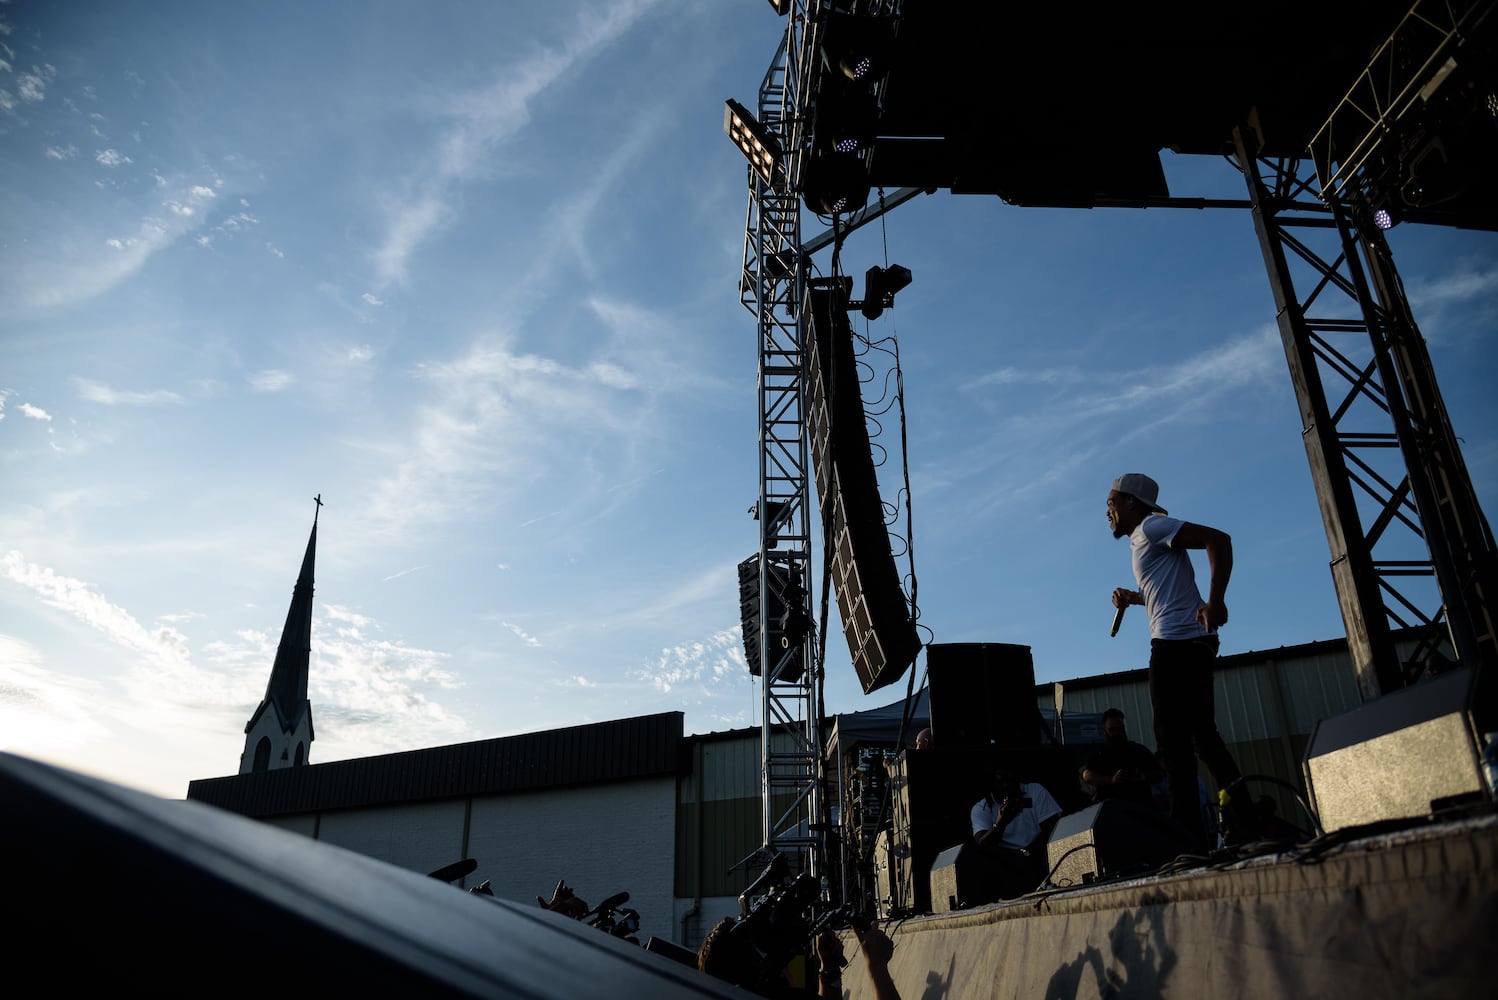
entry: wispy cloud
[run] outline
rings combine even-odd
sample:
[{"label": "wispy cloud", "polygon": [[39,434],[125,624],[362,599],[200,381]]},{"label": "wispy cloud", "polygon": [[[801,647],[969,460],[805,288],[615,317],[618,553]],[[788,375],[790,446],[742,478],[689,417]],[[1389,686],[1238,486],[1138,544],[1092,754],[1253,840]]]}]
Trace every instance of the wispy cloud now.
[{"label": "wispy cloud", "polygon": [[282,370],[268,369],[250,375],[248,381],[252,389],[257,392],[267,393],[280,391],[293,384],[297,380],[293,374]]},{"label": "wispy cloud", "polygon": [[54,146],[48,146],[44,148],[44,153],[47,158],[55,160],[68,160],[76,158],[78,151],[76,146],[70,144],[64,147]]},{"label": "wispy cloud", "polygon": [[[153,173],[158,185],[150,191],[150,203],[141,214],[114,218],[102,224],[91,218],[82,230],[67,233],[65,226],[59,227],[56,240],[35,239],[35,252],[24,260],[18,272],[4,276],[20,303],[34,307],[49,307],[93,298],[137,273],[153,255],[187,236],[229,234],[254,223],[251,215],[238,212],[202,233],[210,218],[218,181],[208,182],[174,180]],[[96,153],[96,161],[125,175],[131,159],[113,148]],[[69,241],[66,249],[60,241],[64,233]],[[66,150],[58,148],[55,156],[67,156]]]},{"label": "wispy cloud", "polygon": [[[618,375],[589,363],[570,365],[536,354],[515,352],[503,338],[483,338],[456,360],[419,365],[416,375],[432,389],[433,402],[417,411],[411,436],[400,444],[394,471],[377,485],[362,515],[368,531],[401,537],[415,527],[444,522],[490,508],[498,496],[550,477],[575,477],[566,489],[575,503],[585,504],[607,487],[596,475],[589,461],[609,464],[627,462],[641,416],[641,397],[634,391],[622,388]],[[571,448],[574,461],[562,467],[552,460],[558,447]],[[586,447],[578,449],[579,434],[585,434]]]},{"label": "wispy cloud", "polygon": [[131,158],[115,149],[109,148],[95,152],[95,160],[102,165],[112,168],[133,163]]},{"label": "wispy cloud", "polygon": [[22,640],[0,633],[0,749],[18,749],[32,755],[45,754],[84,744],[103,735],[106,731],[96,718],[95,708],[101,699],[100,685],[47,668],[41,652]]},{"label": "wispy cloud", "polygon": [[173,672],[186,665],[187,659],[180,635],[170,625],[153,630],[143,626],[125,610],[111,603],[83,581],[57,574],[52,569],[29,563],[19,551],[10,550],[0,560],[0,571],[10,580],[34,591],[44,604],[60,610],[105,636],[113,643]]},{"label": "wispy cloud", "polygon": [[454,97],[445,111],[453,122],[435,144],[435,156],[408,186],[409,193],[388,198],[383,207],[386,218],[385,236],[371,255],[380,284],[405,281],[408,260],[421,244],[456,214],[447,202],[453,185],[474,178],[497,147],[521,132],[530,121],[532,104],[558,82],[571,78],[591,59],[623,35],[659,0],[631,0],[584,12],[562,47],[540,49],[486,88]]},{"label": "wispy cloud", "polygon": [[1283,351],[1275,326],[1265,326],[1171,363],[1128,368],[1039,368],[1005,367],[962,384],[966,396],[999,412],[990,430],[967,446],[953,449],[945,460],[912,468],[918,492],[927,495],[955,488],[966,492],[965,505],[973,516],[986,516],[1037,496],[1054,495],[1056,488],[1107,455],[1180,422],[1219,419],[1222,403],[1244,392],[1271,392],[1283,379]]},{"label": "wispy cloud", "polygon": [[44,410],[29,403],[22,403],[19,408],[21,413],[25,416],[37,420],[49,422],[54,418]]},{"label": "wispy cloud", "polygon": [[528,633],[518,625],[508,622],[501,622],[502,626],[510,631],[518,637],[527,645],[533,647],[541,647],[542,643],[539,639]]},{"label": "wispy cloud", "polygon": [[41,67],[33,67],[31,71],[19,74],[15,78],[17,93],[21,100],[30,103],[39,103],[45,100],[47,83],[57,74],[55,68],[49,64]]},{"label": "wispy cloud", "polygon": [[[164,735],[167,753],[175,746],[183,781],[213,769],[204,759],[204,746],[225,747],[224,734],[236,732],[260,698],[280,638],[270,629],[239,629],[227,639],[206,643],[195,658],[188,638],[174,627],[180,616],[162,616],[163,625],[150,629],[90,585],[29,561],[15,549],[0,557],[0,577],[29,591],[42,603],[128,653],[120,674],[95,680],[82,680],[61,663],[45,663],[36,648],[0,633],[0,733],[31,750],[54,746],[81,760],[89,755],[78,748],[91,743],[100,762],[129,744],[136,726]],[[441,705],[436,696],[459,685],[444,665],[447,654],[368,634],[379,625],[360,613],[329,605],[313,621],[314,649],[308,689],[320,727],[315,759],[361,756],[470,737],[468,721]],[[222,773],[235,770],[234,749],[225,749]]]},{"label": "wispy cloud", "polygon": [[1417,311],[1427,308],[1437,308],[1444,305],[1468,302],[1498,294],[1498,265],[1483,270],[1464,268],[1445,275],[1434,281],[1410,288],[1408,294],[1411,305]]},{"label": "wispy cloud", "polygon": [[178,393],[167,390],[131,391],[116,390],[103,383],[88,379],[76,377],[71,380],[80,397],[88,401],[105,405],[150,406],[178,404],[185,400]]},{"label": "wispy cloud", "polygon": [[740,685],[748,672],[743,653],[741,628],[735,626],[714,633],[703,639],[691,640],[663,648],[655,660],[633,674],[636,678],[647,682],[662,694],[687,690],[698,697],[721,696]]}]

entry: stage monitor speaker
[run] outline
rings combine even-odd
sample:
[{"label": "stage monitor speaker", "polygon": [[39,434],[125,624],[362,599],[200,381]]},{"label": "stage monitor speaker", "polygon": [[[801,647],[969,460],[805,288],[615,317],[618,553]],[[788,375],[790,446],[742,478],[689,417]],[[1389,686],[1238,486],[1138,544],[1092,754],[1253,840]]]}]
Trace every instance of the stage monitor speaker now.
[{"label": "stage monitor speaker", "polygon": [[1042,726],[1035,690],[1034,670],[1030,646],[994,643],[930,644],[927,653],[930,717],[934,744],[945,749],[969,749],[1034,746],[1040,743]]},{"label": "stage monitor speaker", "polygon": [[902,587],[898,568],[893,557],[871,451],[847,311],[850,282],[810,287],[804,309],[807,331],[810,396],[807,417],[823,532],[832,540],[831,575],[842,626],[854,666],[865,694],[897,681],[916,658],[921,645]]},{"label": "stage monitor speaker", "polygon": [[1102,801],[1058,820],[1047,845],[1047,857],[1051,880],[1056,884],[1076,886],[1106,878],[1149,871],[1192,849],[1189,835],[1163,811],[1150,805],[1115,799]]},{"label": "stage monitor speaker", "polygon": [[994,875],[994,870],[977,845],[970,841],[947,848],[938,854],[932,864],[929,877],[932,912],[943,913],[989,903],[999,898],[999,887]]},{"label": "stage monitor speaker", "polygon": [[[747,663],[752,675],[761,675],[761,661],[759,640],[760,620],[759,593],[759,567],[760,555],[756,553],[738,564],[741,610],[742,639]],[[785,614],[784,594],[788,578],[787,568],[773,561],[769,563],[769,602],[768,631],[769,651],[772,662],[784,654],[781,623]],[[779,679],[793,683],[800,680],[805,659],[797,653]]]},{"label": "stage monitor speaker", "polygon": [[1324,831],[1329,831],[1385,820],[1421,817],[1444,805],[1480,800],[1487,792],[1481,769],[1479,745],[1470,709],[1474,676],[1470,668],[1459,668],[1375,699],[1351,711],[1318,722],[1312,732],[1303,763],[1307,787]]}]

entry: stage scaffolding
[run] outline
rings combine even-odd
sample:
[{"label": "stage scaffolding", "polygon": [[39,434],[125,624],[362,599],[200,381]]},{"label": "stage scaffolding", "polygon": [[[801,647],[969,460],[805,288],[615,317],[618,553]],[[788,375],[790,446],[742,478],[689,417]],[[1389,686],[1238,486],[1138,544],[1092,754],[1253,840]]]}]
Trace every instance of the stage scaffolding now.
[{"label": "stage scaffolding", "polygon": [[[1330,564],[1363,697],[1370,699],[1457,664],[1472,664],[1485,676],[1474,708],[1479,726],[1498,722],[1492,689],[1498,654],[1492,599],[1498,590],[1498,548],[1478,501],[1385,237],[1371,219],[1376,181],[1365,167],[1380,141],[1391,141],[1416,96],[1428,96],[1466,30],[1494,12],[1493,0],[1421,0],[1378,51],[1301,158],[1263,158],[1254,124],[1242,126],[1230,137],[1249,202],[1173,198],[1151,204],[1251,209],[1276,305],[1278,323],[1304,425],[1303,437],[1330,548]],[[768,183],[752,169],[740,295],[758,325],[760,609],[770,608],[771,564],[798,583],[802,610],[810,617],[813,590],[805,374],[800,310],[811,253],[831,241],[800,242],[799,170],[809,147],[821,15],[833,7],[824,0],[797,0],[758,96],[759,121],[780,143],[783,158]],[[761,614],[764,849],[805,851],[812,871],[825,874],[825,797],[820,787],[822,678],[812,635],[790,649],[769,647],[767,615]],[[1423,629],[1427,637],[1410,661],[1399,661],[1390,627]],[[861,13],[898,14],[899,3],[878,1],[853,5]]]}]

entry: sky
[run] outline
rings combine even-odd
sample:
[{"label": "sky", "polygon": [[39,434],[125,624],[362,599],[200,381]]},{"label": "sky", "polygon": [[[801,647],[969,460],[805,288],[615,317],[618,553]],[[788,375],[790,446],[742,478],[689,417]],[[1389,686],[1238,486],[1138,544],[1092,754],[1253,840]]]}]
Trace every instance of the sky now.
[{"label": "sky", "polygon": [[[735,564],[754,552],[757,461],[756,326],[737,296],[746,211],[746,163],[720,129],[725,97],[751,105],[783,26],[765,3],[562,0],[546,4],[350,2],[62,4],[6,0],[0,12],[0,748],[178,798],[192,779],[236,773],[247,719],[261,699],[320,494],[310,693],[317,731],[312,763],[679,710],[690,733],[757,725],[762,691],[744,666]],[[1231,532],[1237,553],[1222,651],[1264,650],[1343,635],[1296,407],[1252,222],[1245,212],[1020,209],[991,197],[921,196],[849,238],[840,259],[848,274],[893,261],[915,278],[866,336],[899,345],[905,394],[914,572],[928,641],[1027,643],[1042,683],[1143,666],[1148,634],[1141,615],[1109,639],[1111,589],[1131,582],[1126,544],[1108,534],[1103,498],[1123,471],[1152,474],[1171,513]],[[1498,501],[1498,239],[1493,234],[1399,226],[1389,238],[1483,506]],[[863,695],[838,632],[828,642],[826,706],[833,713],[889,704],[905,685]],[[1242,180],[1229,164],[1163,154],[1175,194],[1243,197]],[[900,487],[898,431],[883,418],[881,492],[889,502]]]}]

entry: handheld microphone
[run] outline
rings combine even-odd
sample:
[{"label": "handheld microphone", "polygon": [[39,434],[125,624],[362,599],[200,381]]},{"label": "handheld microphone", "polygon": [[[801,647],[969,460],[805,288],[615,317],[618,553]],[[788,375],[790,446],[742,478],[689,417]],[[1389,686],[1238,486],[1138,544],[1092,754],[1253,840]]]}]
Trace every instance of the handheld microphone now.
[{"label": "handheld microphone", "polygon": [[1116,636],[1121,625],[1127,605],[1117,607],[1114,615],[1110,631],[1110,637]]}]

